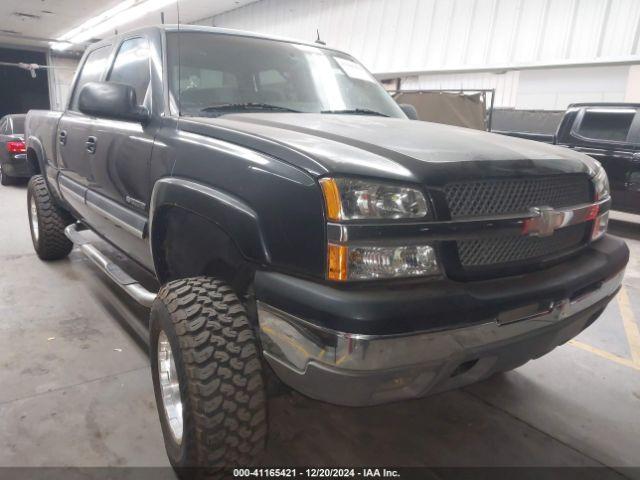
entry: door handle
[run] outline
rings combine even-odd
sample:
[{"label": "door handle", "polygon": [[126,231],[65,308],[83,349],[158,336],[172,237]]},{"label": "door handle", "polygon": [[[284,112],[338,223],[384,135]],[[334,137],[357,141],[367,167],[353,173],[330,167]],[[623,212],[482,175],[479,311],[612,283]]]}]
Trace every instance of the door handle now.
[{"label": "door handle", "polygon": [[65,144],[66,146],[67,136],[67,132],[64,130],[63,130],[59,132],[59,143],[64,146]]},{"label": "door handle", "polygon": [[640,162],[640,152],[637,152],[633,154],[632,159],[633,162]]},{"label": "door handle", "polygon": [[96,137],[92,136],[88,137],[85,143],[87,151],[92,154],[95,154],[97,147],[97,141]]}]

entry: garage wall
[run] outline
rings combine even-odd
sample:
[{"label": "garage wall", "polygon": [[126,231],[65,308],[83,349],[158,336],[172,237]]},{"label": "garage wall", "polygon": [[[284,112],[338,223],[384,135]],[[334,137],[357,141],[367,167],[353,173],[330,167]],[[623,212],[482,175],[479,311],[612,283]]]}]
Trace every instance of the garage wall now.
[{"label": "garage wall", "polygon": [[[27,70],[13,66],[7,66],[1,65],[0,70],[0,117],[14,113],[25,113],[31,109],[47,109],[50,104],[46,73],[38,73],[34,79]],[[22,50],[0,47],[0,61],[15,64],[20,62],[27,63],[44,64],[46,59],[45,53],[41,51]]]},{"label": "garage wall", "polygon": [[402,78],[403,88],[492,88],[496,89],[496,106],[508,108],[564,109],[568,103],[576,101],[614,101],[629,98],[628,89],[637,85],[631,78],[628,64],[640,62],[640,1],[636,0],[263,0],[195,23],[242,29],[312,41],[316,39],[316,29],[327,44],[353,54],[380,78]]},{"label": "garage wall", "polygon": [[564,110],[569,103],[584,102],[625,102],[625,94],[627,87],[627,81],[630,66],[602,66],[600,67],[568,68],[533,70],[525,70],[520,72],[518,89],[515,107],[520,109]]},{"label": "garage wall", "polygon": [[[628,65],[618,66],[570,67],[523,70],[514,70],[496,73],[492,72],[456,73],[446,74],[428,74],[405,77],[402,80],[402,89],[492,89],[496,91],[495,106],[499,108],[512,108],[530,110],[564,110],[570,103],[583,102],[621,102],[632,97],[626,91],[633,89],[640,90],[636,82],[631,81],[630,72],[634,71],[640,74],[640,70]],[[634,77],[639,83],[640,77]]]},{"label": "garage wall", "polygon": [[198,22],[204,24],[244,29],[314,41],[317,28],[328,45],[349,51],[376,73],[465,69],[485,69],[493,67],[512,67],[535,64],[586,62],[630,58],[638,55],[638,37],[640,33],[640,2],[636,0],[263,0]]},{"label": "garage wall", "polygon": [[496,92],[496,97],[494,103],[494,107],[510,108],[514,108],[516,104],[519,85],[520,71],[510,71],[501,73],[485,72],[461,73],[419,75],[402,78],[401,89],[411,90],[416,89],[431,90],[444,89],[449,90],[464,89],[468,90],[477,89],[494,89]]},{"label": "garage wall", "polygon": [[640,65],[631,65],[629,68],[629,75],[628,73],[625,101],[630,102],[640,103]]},{"label": "garage wall", "polygon": [[48,65],[52,67],[49,71],[49,86],[51,105],[51,110],[64,110],[66,105],[75,71],[78,65],[79,59],[59,56],[49,54],[48,59]]}]

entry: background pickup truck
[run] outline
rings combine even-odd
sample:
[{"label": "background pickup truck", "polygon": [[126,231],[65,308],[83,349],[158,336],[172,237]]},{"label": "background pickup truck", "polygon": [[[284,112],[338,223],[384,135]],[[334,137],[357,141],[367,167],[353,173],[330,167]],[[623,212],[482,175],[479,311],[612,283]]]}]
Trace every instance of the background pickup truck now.
[{"label": "background pickup truck", "polygon": [[[623,241],[606,234],[610,197],[606,173],[593,158],[567,149],[465,129],[410,120],[372,76],[352,57],[329,48],[214,28],[166,26],[139,30],[91,45],[83,56],[66,112],[30,111],[27,118],[27,155],[41,171],[28,184],[28,211],[34,248],[43,260],[63,259],[75,244],[136,301],[149,308],[149,346],[156,402],[169,459],[176,468],[196,466],[219,468],[258,462],[267,434],[266,394],[279,380],[313,398],[344,405],[369,405],[409,398],[466,385],[539,357],[578,334],[596,319],[620,287],[629,252]],[[86,227],[114,245],[158,279],[159,292],[148,290],[89,241]]]},{"label": "background pickup truck", "polygon": [[513,132],[501,131],[496,133],[568,147],[584,153],[598,160],[604,168],[609,178],[613,203],[612,209],[640,215],[640,117],[639,113],[640,105],[628,103],[591,103],[589,104],[573,104],[567,109],[555,135],[549,135],[526,132]]}]

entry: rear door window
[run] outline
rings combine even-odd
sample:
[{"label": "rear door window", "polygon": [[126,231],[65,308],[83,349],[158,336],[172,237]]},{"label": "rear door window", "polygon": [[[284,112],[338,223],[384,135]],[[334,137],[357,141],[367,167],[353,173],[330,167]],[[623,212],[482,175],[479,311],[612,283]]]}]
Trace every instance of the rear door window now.
[{"label": "rear door window", "polygon": [[583,117],[576,132],[579,136],[589,140],[625,143],[628,141],[629,133],[636,113],[636,109],[622,108],[618,109],[613,108],[609,109],[588,109],[584,112]]},{"label": "rear door window", "polygon": [[88,55],[76,82],[72,99],[70,106],[70,110],[78,110],[78,99],[81,89],[88,83],[98,81],[101,79],[106,67],[108,58],[111,50],[110,46],[104,46],[93,51]]},{"label": "rear door window", "polygon": [[149,46],[147,38],[133,38],[123,42],[119,49],[109,76],[108,81],[112,82],[116,82],[128,85],[134,88],[136,92],[136,98],[139,105],[144,104],[150,84]]}]

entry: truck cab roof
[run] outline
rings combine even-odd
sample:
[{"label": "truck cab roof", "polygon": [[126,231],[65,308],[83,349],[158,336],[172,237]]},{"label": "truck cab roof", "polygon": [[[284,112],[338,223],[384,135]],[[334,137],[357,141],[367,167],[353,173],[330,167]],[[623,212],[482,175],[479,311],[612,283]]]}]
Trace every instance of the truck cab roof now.
[{"label": "truck cab roof", "polygon": [[576,103],[568,105],[568,109],[575,108],[583,108],[587,107],[600,108],[640,108],[640,103],[611,102],[594,102],[592,103]]},{"label": "truck cab roof", "polygon": [[285,37],[268,35],[249,31],[216,27],[193,25],[166,24],[129,30],[106,38],[92,45],[91,49],[101,46],[105,44],[110,44],[123,37],[128,37],[146,34],[153,32],[184,32],[205,33],[220,34],[245,37],[290,43],[325,49],[326,50],[348,54],[341,50],[329,47],[320,43],[312,42],[305,42],[301,40]]}]

